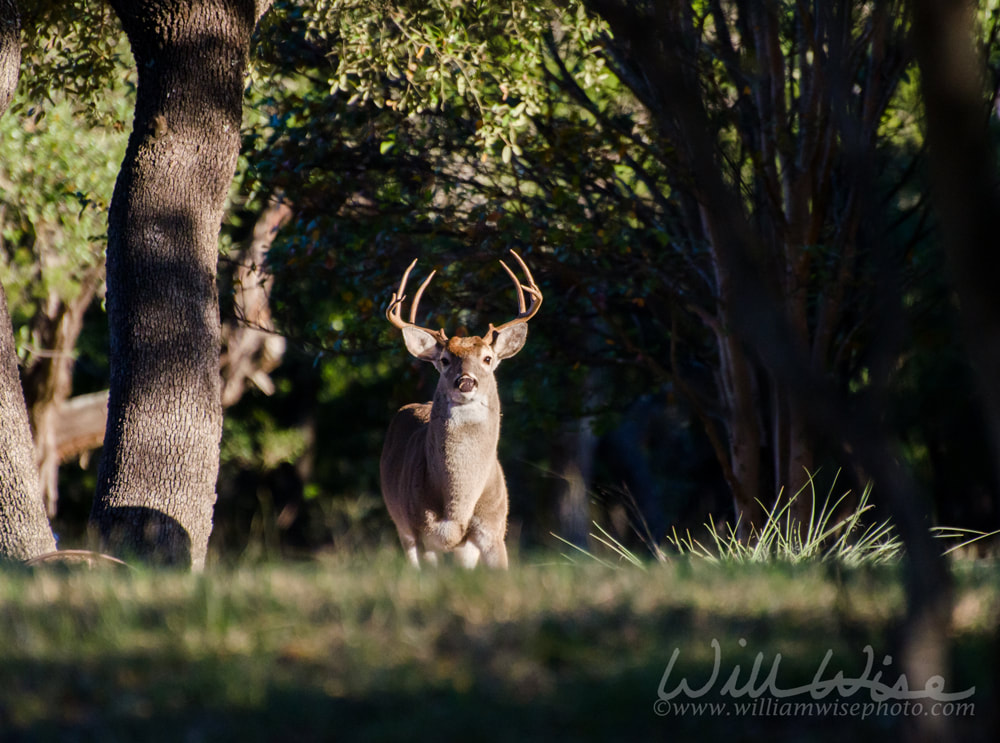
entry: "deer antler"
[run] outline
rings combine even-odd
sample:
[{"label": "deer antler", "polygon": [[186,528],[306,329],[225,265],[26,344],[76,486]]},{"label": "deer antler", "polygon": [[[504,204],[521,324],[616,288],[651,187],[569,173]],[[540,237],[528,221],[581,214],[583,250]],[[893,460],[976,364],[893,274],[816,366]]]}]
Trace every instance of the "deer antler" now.
[{"label": "deer antler", "polygon": [[404,273],[397,291],[393,293],[390,303],[386,310],[386,317],[392,325],[398,328],[413,327],[419,328],[439,338],[441,342],[447,341],[447,337],[443,328],[436,331],[416,324],[416,319],[419,302],[424,291],[437,271],[433,269],[417,290],[412,303],[408,322],[402,319],[402,305],[406,297],[404,292],[410,274],[418,259],[414,259]]},{"label": "deer antler", "polygon": [[[504,261],[500,260],[500,264],[513,281],[517,292],[519,313],[515,318],[499,326],[494,326],[491,322],[487,335],[514,325],[524,323],[531,319],[538,312],[543,300],[543,294],[534,279],[527,265],[515,251],[510,250],[527,278],[528,284],[522,283]],[[529,294],[531,298],[530,306],[526,308],[524,292]]]}]

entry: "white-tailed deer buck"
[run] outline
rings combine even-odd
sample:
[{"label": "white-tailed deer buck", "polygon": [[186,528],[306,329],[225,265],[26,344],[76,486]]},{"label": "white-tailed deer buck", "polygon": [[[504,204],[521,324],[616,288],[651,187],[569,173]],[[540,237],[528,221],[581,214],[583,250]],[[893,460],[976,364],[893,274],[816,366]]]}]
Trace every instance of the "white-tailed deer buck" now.
[{"label": "white-tailed deer buck", "polygon": [[[443,329],[435,331],[415,324],[420,298],[434,275],[433,270],[414,295],[408,322],[401,318],[405,287],[416,260],[409,265],[385,313],[388,320],[401,330],[407,350],[415,357],[433,364],[440,375],[432,402],[403,406],[394,417],[387,432],[380,464],[382,493],[410,563],[419,567],[421,559],[435,565],[438,553],[454,552],[460,565],[473,568],[481,556],[486,566],[507,568],[506,535],[508,499],[504,477],[497,455],[501,410],[494,373],[500,361],[516,354],[525,344],[528,322],[541,306],[543,296],[524,261],[511,250],[528,280],[524,285],[503,261],[499,261],[517,289],[519,313],[514,319],[499,326],[490,325],[483,337],[447,337]],[[525,293],[530,296],[530,306],[526,307]]]}]

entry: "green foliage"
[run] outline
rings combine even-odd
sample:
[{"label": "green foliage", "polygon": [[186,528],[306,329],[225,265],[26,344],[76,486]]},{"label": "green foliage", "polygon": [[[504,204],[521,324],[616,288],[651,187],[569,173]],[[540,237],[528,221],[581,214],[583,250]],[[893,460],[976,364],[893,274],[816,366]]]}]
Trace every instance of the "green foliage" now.
[{"label": "green foliage", "polygon": [[[268,259],[279,280],[272,299],[285,329],[334,353],[357,353],[379,346],[387,328],[380,311],[408,256],[425,255],[421,270],[439,270],[426,305],[438,309],[426,322],[479,333],[488,321],[510,314],[511,300],[494,260],[512,247],[520,248],[548,292],[546,312],[536,320],[532,355],[548,370],[528,388],[547,389],[551,409],[572,406],[571,417],[585,400],[573,392],[552,400],[558,382],[586,375],[579,363],[620,364],[622,352],[638,357],[641,344],[617,336],[634,333],[637,315],[649,314],[644,297],[664,272],[683,267],[662,252],[667,225],[637,219],[638,208],[649,217],[650,173],[640,179],[631,165],[622,163],[622,141],[594,128],[594,115],[553,79],[560,65],[571,65],[573,78],[593,91],[599,108],[609,115],[629,117],[593,43],[600,26],[579,7],[431,4],[391,18],[371,3],[334,3],[301,20],[298,8],[282,8],[302,41],[268,44],[257,119],[265,124],[248,139],[253,177],[244,188],[250,198],[278,191],[295,203],[297,225],[279,240]],[[393,76],[387,68],[406,69],[404,55],[430,60],[471,58],[477,57],[476,86],[438,85],[422,74]],[[282,77],[282,51],[307,52],[292,76]],[[483,159],[487,127],[497,130],[495,144],[509,156]],[[335,95],[307,83],[308,77],[334,79]],[[559,316],[573,319],[559,334],[545,331]],[[437,106],[418,96],[442,90],[448,95]],[[383,86],[385,94],[358,94],[356,85]],[[488,117],[479,107],[486,98],[500,101]],[[380,101],[408,100],[416,95],[412,106],[380,105]],[[340,83],[343,66],[351,66],[346,93]],[[655,332],[642,338],[642,344],[662,343]],[[511,140],[515,132],[524,133],[515,149]],[[520,83],[503,77],[517,72]],[[302,75],[302,63],[316,70]]]},{"label": "green foliage", "polygon": [[132,68],[131,55],[123,41],[123,34],[116,16],[107,3],[95,3],[84,0],[32,0],[18,3],[22,14],[22,36],[24,40],[20,86],[21,96],[12,105],[10,114],[44,117],[49,107],[67,99],[71,104],[74,116],[79,116],[90,126],[115,127],[121,120],[116,110],[108,107],[109,98],[120,98],[122,94],[123,70]]},{"label": "green foliage", "polygon": [[[631,550],[596,522],[592,523],[598,533],[590,535],[591,539],[617,557],[619,562],[646,571],[646,562],[642,557]],[[588,558],[597,562],[606,568],[617,568],[616,564],[605,559],[592,552],[561,537],[556,534],[552,534],[556,539],[568,547]],[[564,558],[575,565],[576,562],[570,554],[563,554]],[[660,559],[664,555],[654,546],[656,556]]]},{"label": "green foliage", "polygon": [[[2,221],[3,246],[0,250],[0,269],[15,328],[21,328],[20,343],[26,343],[30,320],[38,315],[39,307],[54,300],[69,302],[77,296],[81,279],[103,263],[106,240],[106,213],[128,136],[124,124],[130,117],[134,88],[125,60],[129,57],[119,42],[112,58],[116,75],[100,100],[95,100],[89,116],[80,110],[77,99],[54,85],[51,79],[41,78],[46,86],[45,101],[37,100],[39,79],[31,77],[32,68],[22,76],[12,109],[0,121],[0,217]],[[60,59],[55,38],[34,40]]]},{"label": "green foliage", "polygon": [[[712,426],[725,413],[717,342],[719,286],[691,196],[690,175],[678,167],[684,144],[671,137],[671,108],[653,106],[654,60],[631,59],[628,38],[615,39],[584,2],[400,2],[332,0],[314,3],[279,2],[261,28],[259,57],[248,92],[246,141],[223,245],[244,240],[264,199],[281,194],[294,206],[294,221],[281,231],[266,261],[276,280],[270,301],[277,322],[300,353],[279,375],[276,396],[229,411],[223,448],[223,478],[314,460],[305,489],[311,501],[375,497],[380,436],[395,404],[429,397],[430,377],[408,358],[381,312],[405,264],[420,256],[418,273],[439,270],[423,305],[423,322],[473,334],[513,312],[513,295],[495,260],[514,247],[526,256],[546,294],[545,308],[533,322],[528,350],[501,371],[505,413],[502,458],[522,469],[552,465],[552,443],[566,421],[589,415],[597,435],[613,429],[638,398],[654,398],[691,419],[699,406]],[[82,271],[101,260],[106,205],[120,158],[132,89],[127,54],[110,10],[101,4],[42,2],[27,7],[24,76],[15,109],[0,124],[4,241],[0,266],[17,325],[23,325],[49,294],[71,299]],[[982,444],[964,389],[940,258],[929,241],[921,147],[918,80],[911,70],[892,68],[900,79],[875,124],[876,199],[888,216],[862,240],[846,235],[851,159],[841,152],[818,180],[833,190],[813,244],[791,246],[806,263],[806,324],[815,328],[833,279],[849,268],[828,374],[861,398],[870,387],[874,322],[880,296],[871,242],[884,241],[898,253],[912,333],[900,344],[890,413],[904,427],[904,452],[930,480],[941,457],[963,472]],[[754,228],[770,239],[783,232],[782,197],[760,178],[772,161],[762,156],[760,129],[774,123],[753,102],[760,81],[751,50],[733,61],[721,46],[715,2],[689,6],[689,71],[705,98],[727,182],[738,189]],[[786,92],[793,114],[774,142],[792,148],[808,133],[803,83],[814,70],[835,69],[795,47],[796,7],[778,3]],[[838,99],[847,113],[861,108],[862,82],[877,77],[866,38],[872,5],[851,2],[848,24],[857,31],[852,83]],[[679,405],[678,373],[691,383],[691,409]],[[531,505],[545,484],[517,488]],[[645,443],[654,458],[666,459],[662,442]],[[948,492],[948,477],[938,478],[935,488]],[[986,15],[984,38],[996,17]]]},{"label": "green foliage", "polygon": [[[810,517],[807,523],[800,523],[793,518],[793,505],[806,488],[787,499],[778,498],[770,509],[762,503],[766,518],[762,526],[755,528],[748,540],[741,540],[737,534],[738,524],[716,524],[712,517],[705,527],[709,535],[708,547],[686,530],[682,537],[674,526],[666,538],[667,551],[645,534],[643,539],[657,562],[671,562],[671,553],[703,559],[713,564],[776,563],[831,563],[851,568],[896,563],[902,554],[903,546],[888,521],[870,523],[870,513],[873,509],[870,486],[864,490],[853,506],[847,507],[848,493],[832,500],[833,485],[821,504],[817,502],[814,481],[811,477],[806,487],[810,489],[811,499]],[[597,532],[590,537],[602,549],[600,554],[571,543],[557,535],[553,536],[582,555],[611,568],[615,562],[646,570],[647,560],[627,547],[595,521]],[[976,540],[991,535],[977,533]]]},{"label": "green foliage", "polygon": [[581,51],[586,62],[582,80],[589,87],[606,78],[603,60],[585,49],[604,28],[599,21],[588,15],[582,2],[557,3],[497,2],[491,0],[463,3],[439,0],[387,4],[370,0],[335,0],[316,3],[308,18],[309,37],[331,50],[336,66],[328,76],[330,94],[346,93],[348,106],[371,101],[374,105],[413,115],[457,107],[475,120],[475,139],[485,156],[499,147],[504,164],[522,153],[518,138],[532,128],[532,119],[540,114],[548,96],[546,38],[558,33],[569,47]]},{"label": "green foliage", "polygon": [[295,463],[305,454],[308,444],[303,432],[290,428],[281,427],[264,410],[251,410],[248,416],[239,418],[227,416],[224,422],[223,443],[220,454],[223,461],[246,468],[273,469],[283,463]]}]

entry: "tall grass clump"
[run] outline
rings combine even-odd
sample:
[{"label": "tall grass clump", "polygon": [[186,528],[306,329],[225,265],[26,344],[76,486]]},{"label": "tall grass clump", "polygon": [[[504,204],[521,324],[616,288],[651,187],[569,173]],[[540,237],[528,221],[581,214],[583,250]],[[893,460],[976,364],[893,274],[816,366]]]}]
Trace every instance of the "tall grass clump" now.
[{"label": "tall grass clump", "polygon": [[[845,505],[850,491],[835,498],[836,477],[824,499],[818,499],[814,480],[811,474],[805,486],[788,499],[779,496],[770,508],[761,502],[765,512],[764,524],[753,527],[748,538],[739,538],[739,522],[717,524],[711,515],[705,526],[707,537],[699,540],[688,530],[681,536],[674,527],[666,537],[663,548],[653,538],[637,507],[633,508],[633,528],[648,549],[654,562],[668,562],[670,554],[698,558],[715,564],[776,563],[793,564],[807,562],[831,563],[850,568],[889,564],[899,560],[904,550],[903,544],[889,520],[874,521],[870,519],[872,487],[869,482],[852,508]],[[562,555],[571,562],[580,555],[609,567],[628,565],[644,569],[651,559],[632,550],[594,521],[596,532],[589,535],[601,553],[576,545],[554,534],[555,538],[575,552]],[[939,526],[930,528],[934,537],[952,543],[942,551],[944,555],[954,554],[982,540],[1000,534],[1000,530],[987,533],[973,529]],[[807,492],[810,502],[808,521],[802,522],[793,517],[793,504]]]},{"label": "tall grass clump", "polygon": [[[888,520],[871,522],[865,516],[875,507],[871,502],[871,483],[864,489],[853,508],[845,512],[841,509],[850,492],[834,498],[833,485],[821,502],[817,497],[814,482],[811,475],[808,484],[788,499],[778,498],[770,508],[765,507],[765,518],[762,527],[752,529],[749,539],[742,540],[737,536],[739,523],[717,525],[711,516],[707,525],[709,547],[692,536],[688,530],[683,537],[674,528],[666,541],[680,554],[687,554],[703,558],[711,562],[742,563],[778,562],[797,563],[808,561],[830,562],[852,567],[892,563],[901,556],[904,546]],[[792,505],[808,490],[810,497],[810,511],[808,520],[802,524],[792,516]]]}]

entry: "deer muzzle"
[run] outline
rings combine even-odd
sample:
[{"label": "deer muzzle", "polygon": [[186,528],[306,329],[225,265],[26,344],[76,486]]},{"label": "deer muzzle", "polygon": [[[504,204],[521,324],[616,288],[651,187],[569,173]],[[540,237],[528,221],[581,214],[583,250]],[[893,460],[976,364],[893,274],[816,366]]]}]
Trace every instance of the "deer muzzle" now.
[{"label": "deer muzzle", "polygon": [[477,388],[478,384],[477,380],[473,377],[469,375],[462,375],[455,380],[454,385],[458,391],[464,394],[468,394],[473,392]]}]

